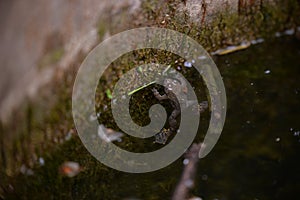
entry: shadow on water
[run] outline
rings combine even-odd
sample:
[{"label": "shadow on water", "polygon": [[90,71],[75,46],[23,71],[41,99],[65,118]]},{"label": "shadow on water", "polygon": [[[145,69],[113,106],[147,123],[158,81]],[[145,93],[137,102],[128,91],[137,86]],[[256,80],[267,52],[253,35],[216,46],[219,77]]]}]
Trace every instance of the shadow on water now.
[{"label": "shadow on water", "polygon": [[[299,104],[300,88],[299,76],[300,68],[300,42],[290,38],[282,38],[254,46],[242,51],[216,58],[216,63],[219,68],[224,80],[228,99],[228,111],[224,130],[219,141],[211,153],[205,158],[200,161],[196,182],[196,186],[191,194],[209,199],[295,199],[300,186],[300,162],[299,158],[300,152],[300,108]],[[119,199],[131,197],[142,199],[169,199],[182,172],[182,158],[165,168],[155,172],[140,174],[130,174],[116,171],[108,168],[98,162],[85,150],[78,138],[74,138],[55,150],[51,155],[45,154],[45,165],[36,168],[33,176],[20,175],[12,179],[8,177],[4,178],[9,184],[2,189],[8,198],[27,198],[31,197],[42,198],[107,199]],[[57,170],[62,162],[69,159],[78,162],[85,168],[78,176],[71,178],[62,177],[58,174]]]}]

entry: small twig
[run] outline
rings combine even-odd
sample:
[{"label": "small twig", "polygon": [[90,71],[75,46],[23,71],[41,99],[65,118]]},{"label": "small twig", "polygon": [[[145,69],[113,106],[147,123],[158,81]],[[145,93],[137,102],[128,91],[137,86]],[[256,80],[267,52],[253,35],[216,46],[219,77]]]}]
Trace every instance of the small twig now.
[{"label": "small twig", "polygon": [[194,143],[185,155],[185,160],[184,162],[185,166],[180,180],[173,194],[172,199],[173,200],[183,200],[187,199],[189,195],[189,191],[194,187],[194,181],[197,169],[197,164],[199,160],[198,154],[202,143],[198,144]]},{"label": "small twig", "polygon": [[129,96],[139,91],[140,90],[141,90],[146,87],[152,84],[156,83],[156,81],[153,81],[149,83],[134,90],[129,92],[128,95]]}]

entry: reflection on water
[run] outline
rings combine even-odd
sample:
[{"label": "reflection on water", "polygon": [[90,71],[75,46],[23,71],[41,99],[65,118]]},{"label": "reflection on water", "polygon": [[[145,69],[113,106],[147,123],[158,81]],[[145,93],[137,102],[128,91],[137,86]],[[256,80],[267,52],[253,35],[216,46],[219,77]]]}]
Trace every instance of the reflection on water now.
[{"label": "reflection on water", "polygon": [[[300,188],[300,108],[299,104],[300,96],[300,82],[298,78],[300,74],[300,42],[290,38],[278,38],[274,41],[259,44],[242,51],[227,55],[216,57],[216,63],[224,79],[228,100],[228,109],[225,127],[220,139],[211,153],[205,158],[200,161],[196,182],[196,186],[191,194],[209,199],[296,199],[297,192]],[[159,171],[143,174],[131,174],[119,172],[104,166],[90,156],[77,138],[69,140],[65,145],[55,150],[55,154],[50,156],[46,154],[43,160],[43,165],[34,171],[34,175],[29,177],[22,175],[11,181],[5,190],[13,197],[25,196],[84,199],[119,199],[131,197],[142,199],[166,199],[170,198],[182,171],[182,159]],[[66,160],[73,160],[84,166],[79,174],[72,178],[61,177],[57,171],[58,167]]]}]

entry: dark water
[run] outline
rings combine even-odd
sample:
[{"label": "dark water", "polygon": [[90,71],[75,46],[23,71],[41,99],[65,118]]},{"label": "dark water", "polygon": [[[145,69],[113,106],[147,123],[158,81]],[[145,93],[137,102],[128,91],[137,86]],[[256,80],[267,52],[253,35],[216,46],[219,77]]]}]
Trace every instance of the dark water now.
[{"label": "dark water", "polygon": [[300,84],[299,80],[300,70],[300,42],[286,37],[275,41],[251,47],[247,50],[222,57],[218,57],[216,62],[224,78],[228,101],[228,112],[224,129],[218,144],[208,157],[200,161],[199,172],[199,181],[204,174],[208,180],[199,182],[198,192],[209,199],[297,199],[297,192],[300,188],[300,138],[299,134],[300,124]]},{"label": "dark water", "polygon": [[[207,199],[298,199],[297,193],[300,189],[300,97],[300,42],[290,38],[281,38],[251,47],[246,50],[215,58],[223,78],[226,89],[228,101],[227,117],[223,133],[213,151],[205,158],[200,160],[196,182],[196,187],[192,190],[191,194]],[[141,199],[169,199],[180,177],[182,169],[182,158],[165,168],[155,172],[143,174],[128,174],[107,168],[90,156],[77,138],[76,138],[53,150],[51,154],[45,153],[45,165],[34,169],[35,175],[28,176],[21,175],[15,178],[6,177],[7,184],[3,190],[8,198],[18,198],[89,199],[122,199],[130,197]],[[60,164],[66,160],[72,160],[80,163],[85,168],[79,175],[73,178],[62,177],[57,171]]]}]

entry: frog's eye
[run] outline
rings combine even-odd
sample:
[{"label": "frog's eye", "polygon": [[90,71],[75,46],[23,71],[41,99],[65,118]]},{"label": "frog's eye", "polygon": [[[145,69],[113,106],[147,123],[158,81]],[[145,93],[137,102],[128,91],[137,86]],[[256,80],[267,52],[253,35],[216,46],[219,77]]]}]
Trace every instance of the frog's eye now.
[{"label": "frog's eye", "polygon": [[178,85],[179,81],[175,80],[171,83],[174,85]]}]

